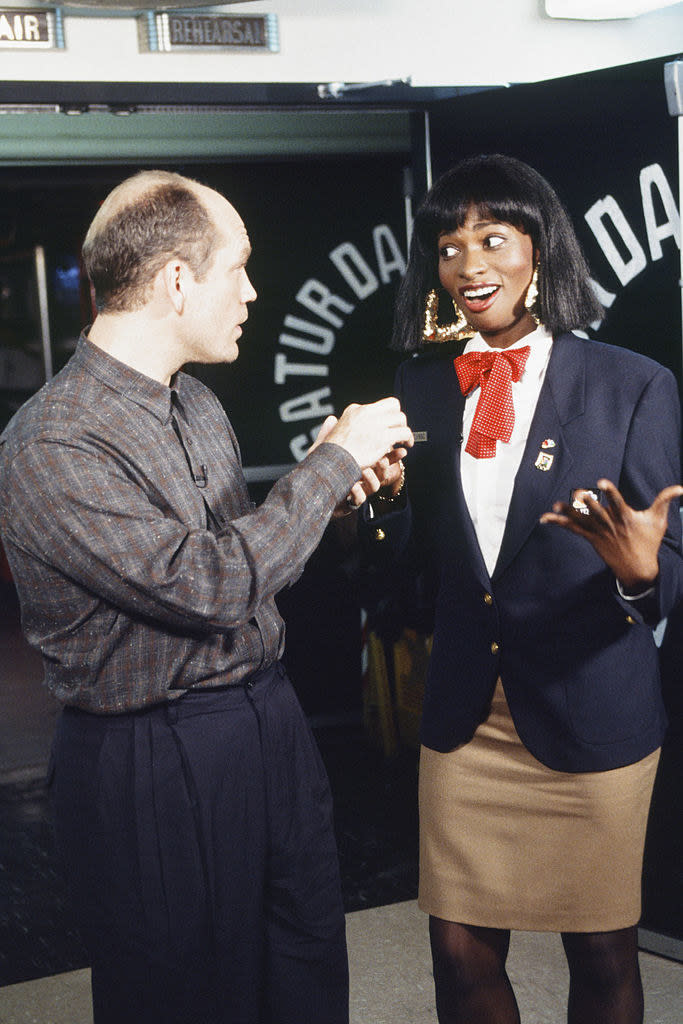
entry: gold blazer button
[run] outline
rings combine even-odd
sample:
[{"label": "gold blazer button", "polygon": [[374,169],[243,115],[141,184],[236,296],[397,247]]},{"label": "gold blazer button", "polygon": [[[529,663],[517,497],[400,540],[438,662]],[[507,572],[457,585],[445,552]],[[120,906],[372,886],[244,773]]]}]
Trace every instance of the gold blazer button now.
[{"label": "gold blazer button", "polygon": [[499,646],[498,642],[494,641],[491,644],[490,650],[491,649],[491,654],[496,655],[499,651]]},{"label": "gold blazer button", "polygon": [[491,594],[487,592],[487,593],[484,594],[484,602],[487,606],[491,606],[493,603],[493,598]]},{"label": "gold blazer button", "polygon": [[374,537],[376,541],[383,541],[386,537],[385,531],[381,528],[377,528],[375,531]]}]

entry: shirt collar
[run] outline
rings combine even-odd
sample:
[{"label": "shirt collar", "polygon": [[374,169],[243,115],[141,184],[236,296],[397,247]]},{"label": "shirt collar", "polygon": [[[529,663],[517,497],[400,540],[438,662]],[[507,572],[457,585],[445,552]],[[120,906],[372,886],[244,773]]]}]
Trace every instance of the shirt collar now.
[{"label": "shirt collar", "polygon": [[[524,376],[528,379],[537,372],[542,373],[546,368],[553,342],[552,336],[543,325],[539,325],[535,330],[521,339],[509,346],[510,349],[521,348],[529,345],[531,350],[526,365]],[[477,332],[465,345],[464,352],[477,351],[488,351],[493,348]]]},{"label": "shirt collar", "polygon": [[86,329],[80,336],[75,354],[72,358],[75,363],[100,380],[107,386],[152,414],[165,426],[171,418],[173,396],[175,392],[180,393],[181,374],[174,375],[172,387],[168,387],[136,370],[107,353],[89,341]]}]

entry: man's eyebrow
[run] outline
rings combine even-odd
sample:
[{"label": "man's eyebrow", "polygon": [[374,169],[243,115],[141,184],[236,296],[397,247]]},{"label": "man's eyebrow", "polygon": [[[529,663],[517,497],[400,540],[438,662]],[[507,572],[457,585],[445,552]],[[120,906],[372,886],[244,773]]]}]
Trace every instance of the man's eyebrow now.
[{"label": "man's eyebrow", "polygon": [[252,247],[248,240],[243,242],[243,243],[237,251],[235,257],[233,265],[236,268],[246,265],[252,253]]}]

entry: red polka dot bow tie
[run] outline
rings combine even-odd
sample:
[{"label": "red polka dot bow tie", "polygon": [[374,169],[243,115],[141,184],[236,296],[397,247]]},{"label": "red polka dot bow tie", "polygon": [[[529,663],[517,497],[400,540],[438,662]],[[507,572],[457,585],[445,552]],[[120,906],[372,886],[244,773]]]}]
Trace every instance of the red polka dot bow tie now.
[{"label": "red polka dot bow tie", "polygon": [[481,390],[465,451],[476,458],[491,458],[496,455],[496,441],[509,442],[515,422],[511,383],[521,380],[530,350],[530,345],[522,348],[468,352],[455,358],[454,363],[462,393],[467,396],[479,385]]}]

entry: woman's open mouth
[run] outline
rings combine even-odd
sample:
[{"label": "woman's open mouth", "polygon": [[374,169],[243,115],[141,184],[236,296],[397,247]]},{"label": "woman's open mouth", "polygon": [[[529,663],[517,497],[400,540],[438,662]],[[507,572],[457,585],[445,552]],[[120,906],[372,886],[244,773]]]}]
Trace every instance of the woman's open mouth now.
[{"label": "woman's open mouth", "polygon": [[485,311],[493,302],[500,289],[500,285],[481,285],[479,286],[472,286],[460,289],[460,295],[467,309],[473,313],[479,313]]}]

